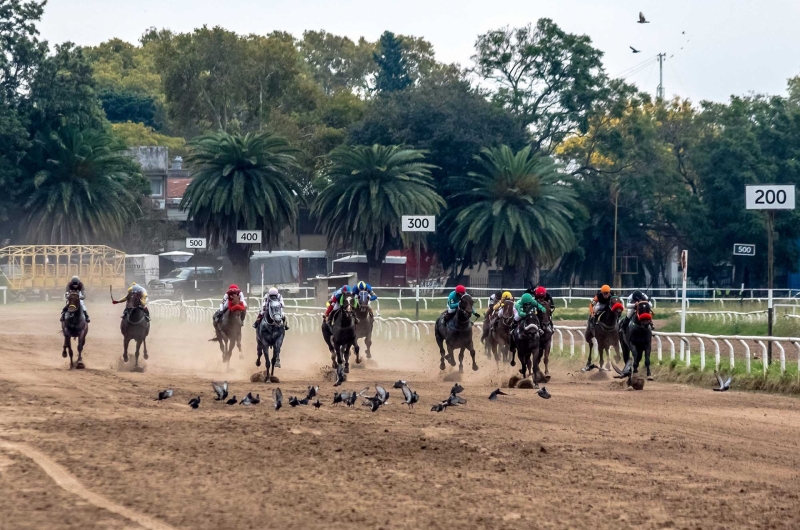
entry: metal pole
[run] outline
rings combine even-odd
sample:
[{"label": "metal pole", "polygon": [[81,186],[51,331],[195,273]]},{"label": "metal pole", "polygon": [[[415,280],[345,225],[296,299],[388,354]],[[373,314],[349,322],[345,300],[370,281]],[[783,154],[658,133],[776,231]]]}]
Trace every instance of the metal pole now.
[{"label": "metal pole", "polygon": [[197,279],[198,275],[196,255],[197,255],[197,248],[193,249],[194,254],[193,258],[194,264],[194,292],[195,306],[199,305],[198,304],[198,286]]},{"label": "metal pole", "polygon": [[657,88],[657,99],[664,100],[663,72],[663,62],[666,57],[666,53],[658,53],[659,71],[659,84]]},{"label": "metal pole", "polygon": [[[768,335],[772,337],[773,331],[773,311],[774,313],[772,298],[773,300],[774,258],[774,211],[770,209],[767,213],[768,245]],[[772,359],[772,341],[768,341],[768,357],[767,362],[771,365]]]},{"label": "metal pole", "polygon": [[[683,276],[682,283],[681,319],[680,330],[681,334],[685,334],[686,330],[686,317],[687,295],[687,280],[688,258],[688,250],[683,250],[682,255]],[[681,346],[681,357],[683,358],[685,343],[682,339],[680,342]]]},{"label": "metal pole", "polygon": [[418,235],[417,238],[416,261],[417,269],[416,302],[415,320],[419,322],[419,312],[420,290],[420,249],[421,245],[420,240]]},{"label": "metal pole", "polygon": [[617,279],[617,240],[618,218],[618,206],[619,190],[616,186],[615,193],[615,209],[614,232],[614,238],[613,261],[613,280],[615,289],[621,287]]}]

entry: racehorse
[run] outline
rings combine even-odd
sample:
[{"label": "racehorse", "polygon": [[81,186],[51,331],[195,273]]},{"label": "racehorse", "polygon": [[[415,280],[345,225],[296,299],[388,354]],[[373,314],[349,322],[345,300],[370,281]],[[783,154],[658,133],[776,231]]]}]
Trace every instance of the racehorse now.
[{"label": "racehorse", "polygon": [[130,310],[122,320],[120,329],[123,336],[123,343],[124,347],[123,360],[126,364],[128,361],[128,347],[131,340],[135,341],[136,345],[134,369],[137,370],[139,367],[138,362],[139,358],[140,348],[143,344],[143,354],[145,361],[149,357],[147,352],[146,339],[149,333],[150,327],[150,323],[146,318],[145,310],[141,306],[141,291],[134,288],[131,292],[131,297],[128,303],[131,304]]},{"label": "racehorse", "polygon": [[472,370],[477,371],[479,367],[476,363],[472,332],[473,322],[471,318],[473,314],[473,300],[470,295],[464,294],[461,298],[456,313],[449,321],[445,322],[445,312],[438,319],[435,326],[435,332],[436,340],[440,350],[440,370],[445,370],[445,352],[443,344],[446,342],[448,354],[446,358],[451,366],[455,366],[454,349],[460,349],[459,358],[459,372],[463,372],[464,349],[469,350],[472,360]]},{"label": "racehorse", "polygon": [[[62,357],[66,358],[69,353],[70,361],[70,368],[84,369],[84,365],[82,361],[82,353],[88,331],[88,324],[85,319],[84,313],[81,309],[80,300],[80,292],[73,290],[68,293],[67,300],[67,312],[61,324],[64,341],[62,352]],[[74,337],[78,339],[78,356],[77,363],[73,364],[73,351],[71,345],[71,341]]]},{"label": "racehorse", "polygon": [[626,327],[620,330],[620,339],[623,355],[626,365],[623,371],[625,375],[638,372],[638,367],[644,354],[647,379],[652,380],[650,365],[650,358],[652,343],[653,324],[652,319],[652,309],[649,301],[640,301],[636,305],[634,314]]},{"label": "racehorse", "polygon": [[[609,308],[602,309],[596,317],[596,325],[589,321],[585,333],[585,340],[589,346],[589,352],[585,370],[592,365],[592,359],[593,345],[592,338],[596,339],[598,344],[599,362],[600,370],[610,371],[610,350],[613,346],[618,359],[621,351],[619,340],[619,317],[623,310],[623,306],[618,297],[612,296],[609,302]],[[604,367],[604,352],[609,356]]]},{"label": "racehorse", "polygon": [[366,358],[371,359],[371,349],[372,341],[371,337],[373,330],[374,320],[369,311],[370,294],[365,291],[360,291],[358,295],[358,306],[356,310],[356,315],[358,320],[356,326],[356,340],[363,338],[365,341],[366,351]]},{"label": "racehorse", "polygon": [[554,328],[552,320],[552,308],[547,307],[547,301],[543,304],[548,311],[542,312],[537,309],[537,314],[539,318],[543,332],[540,336],[540,349],[545,368],[544,375],[545,377],[549,377],[549,356],[551,351],[554,332]]},{"label": "racehorse", "polygon": [[341,306],[334,316],[331,324],[323,320],[322,329],[323,337],[331,353],[332,368],[336,369],[340,364],[344,364],[344,372],[349,374],[350,347],[354,348],[356,357],[356,363],[361,364],[359,347],[356,338],[356,312],[354,308],[354,299],[352,294],[344,294],[342,298]]},{"label": "racehorse", "polygon": [[[534,374],[534,383],[547,382],[547,378],[542,375],[539,366],[542,355],[540,344],[540,335],[541,325],[538,317],[534,311],[530,311],[526,318],[518,323],[517,327],[513,332],[515,337],[513,337],[521,367],[519,371],[523,378]],[[515,362],[512,355],[511,366],[515,366]]]},{"label": "racehorse", "polygon": [[[256,331],[257,345],[257,357],[256,366],[260,367],[262,353],[265,357],[267,376],[274,376],[274,370],[276,367],[280,368],[280,353],[285,334],[282,308],[280,302],[275,300],[271,300],[266,313]],[[269,357],[269,349],[272,348],[273,352],[271,363]]]},{"label": "racehorse", "polygon": [[242,348],[241,344],[243,320],[243,316],[246,311],[244,305],[241,304],[240,299],[241,294],[237,293],[233,293],[229,295],[229,304],[226,312],[224,311],[220,320],[214,319],[213,323],[215,331],[215,337],[209,340],[218,342],[221,351],[223,355],[223,360],[228,370],[234,347],[238,348],[241,357]]},{"label": "racehorse", "polygon": [[[495,315],[494,319],[490,325],[491,328],[488,335],[486,345],[491,351],[494,357],[497,362],[510,362],[509,348],[511,339],[510,335],[514,320],[514,302],[509,299],[502,301],[502,316]],[[498,354],[498,345],[500,351]]]}]

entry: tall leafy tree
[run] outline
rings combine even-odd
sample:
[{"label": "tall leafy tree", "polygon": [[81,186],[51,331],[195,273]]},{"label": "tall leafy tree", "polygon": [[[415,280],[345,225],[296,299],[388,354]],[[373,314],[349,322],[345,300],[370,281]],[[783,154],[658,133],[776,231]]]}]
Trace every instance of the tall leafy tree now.
[{"label": "tall leafy tree", "polygon": [[28,200],[25,204],[27,235],[30,241],[52,244],[86,244],[120,237],[141,212],[140,206],[141,198],[148,189],[148,182],[142,176],[138,167],[125,153],[126,147],[103,131],[82,131],[66,126],[45,136],[38,136],[28,162],[36,170]]},{"label": "tall leafy tree", "polygon": [[370,281],[377,284],[380,280],[380,267],[388,252],[403,246],[404,240],[401,228],[401,215],[435,215],[446,203],[436,191],[430,172],[433,166],[424,162],[424,152],[397,146],[368,146],[341,146],[329,154],[330,165],[325,169],[324,178],[329,184],[318,195],[312,206],[312,212],[319,220],[319,226],[326,235],[330,246],[355,248],[365,251],[370,272]]},{"label": "tall leafy tree", "polygon": [[606,78],[602,66],[602,52],[593,47],[589,36],[566,33],[550,19],[542,18],[535,24],[517,28],[500,28],[479,36],[475,45],[476,53],[473,57],[475,72],[483,78],[496,84],[495,101],[518,116],[533,132],[536,147],[551,151],[572,132],[585,128],[587,118],[595,101],[603,96],[606,89]]},{"label": "tall leafy tree", "polygon": [[507,145],[498,148],[484,149],[478,159],[482,171],[470,172],[466,177],[452,177],[453,185],[461,190],[449,195],[449,201],[453,206],[448,215],[448,223],[451,240],[458,252],[472,255],[476,261],[495,264],[503,268],[504,281],[514,281],[520,272],[527,278],[533,278],[541,265],[552,264],[565,253],[573,249],[576,241],[570,222],[576,210],[580,208],[574,191],[565,182],[565,176],[550,157],[534,154],[529,146],[515,153]]},{"label": "tall leafy tree", "polygon": [[187,211],[197,229],[208,237],[210,245],[225,248],[233,266],[236,279],[243,283],[247,281],[251,246],[236,242],[236,230],[262,230],[266,244],[271,246],[277,242],[279,233],[286,227],[296,226],[298,191],[296,184],[289,176],[292,167],[295,163],[294,150],[284,138],[266,133],[252,133],[244,135],[216,132],[201,136],[190,142],[190,154],[185,158],[193,178],[182,199],[181,209]]},{"label": "tall leafy tree", "polygon": [[411,85],[413,81],[409,73],[406,58],[403,53],[403,44],[401,39],[392,32],[386,31],[381,35],[378,48],[374,55],[374,59],[378,67],[375,83],[375,90],[379,93],[387,93],[402,90]]}]

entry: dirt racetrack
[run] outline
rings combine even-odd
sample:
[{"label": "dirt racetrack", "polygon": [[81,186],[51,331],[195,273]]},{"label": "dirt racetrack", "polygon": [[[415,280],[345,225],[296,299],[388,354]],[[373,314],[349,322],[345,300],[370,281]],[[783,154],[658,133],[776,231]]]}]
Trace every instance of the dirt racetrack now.
[{"label": "dirt racetrack", "polygon": [[[514,371],[498,369],[479,354],[480,371],[462,378],[468,405],[437,414],[429,411],[431,403],[446,397],[452,383],[442,381],[432,336],[428,342],[377,341],[368,368],[352,370],[345,390],[383,382],[392,394],[391,403],[374,414],[359,405],[355,410],[331,406],[332,384],[322,381],[320,370],[328,358],[320,337],[287,335],[279,384],[285,396],[303,393],[309,383],[320,383],[325,406],[273,409],[269,402],[270,384],[249,383],[255,360],[253,330],[245,327],[245,360],[234,353],[230,373],[222,372],[221,357],[208,328],[170,322],[154,322],[149,343],[150,358],[145,373],[118,372],[116,362],[121,353],[118,311],[90,302],[91,322],[83,371],[69,371],[61,355],[57,304],[0,305],[0,528],[200,529],[413,528],[797,528],[800,422],[800,401],[790,397],[710,390],[653,382],[642,392],[624,392],[602,373],[589,377],[576,374],[584,359],[560,360],[552,365],[551,400],[542,400],[531,390],[510,390],[514,394],[491,403],[486,396]],[[226,406],[214,401],[209,381],[227,379],[239,399],[251,390],[267,399],[258,406]],[[402,377],[421,395],[420,405],[410,412],[390,384]],[[152,401],[158,390],[173,387],[176,396],[162,404]],[[185,403],[193,396],[202,395],[201,408],[192,411]]]}]

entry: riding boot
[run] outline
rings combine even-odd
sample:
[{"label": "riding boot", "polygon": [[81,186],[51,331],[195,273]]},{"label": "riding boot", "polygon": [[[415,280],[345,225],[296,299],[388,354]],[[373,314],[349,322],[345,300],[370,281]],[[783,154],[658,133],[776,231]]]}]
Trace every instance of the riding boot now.
[{"label": "riding boot", "polygon": [[252,326],[254,329],[258,329],[263,317],[262,315],[259,315],[255,320]]},{"label": "riding boot", "polygon": [[90,323],[90,319],[87,311],[84,310],[84,314],[86,323]]},{"label": "riding boot", "polygon": [[130,309],[126,307],[123,312],[123,313],[121,317],[123,319],[127,318],[128,315],[130,311]]},{"label": "riding boot", "polygon": [[287,323],[287,321],[285,317],[283,317],[284,330],[288,330],[290,329]]},{"label": "riding boot", "polygon": [[150,322],[150,318],[149,309],[146,307],[144,307],[142,308],[145,316],[146,321]]},{"label": "riding boot", "polygon": [[60,321],[63,322],[65,321],[66,309],[64,309],[61,314]]}]

